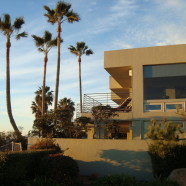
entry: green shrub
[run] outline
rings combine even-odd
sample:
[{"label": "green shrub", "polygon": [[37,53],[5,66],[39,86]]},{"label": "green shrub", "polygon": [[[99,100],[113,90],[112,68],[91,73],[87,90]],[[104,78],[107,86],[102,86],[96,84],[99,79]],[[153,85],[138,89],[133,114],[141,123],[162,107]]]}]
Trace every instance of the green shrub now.
[{"label": "green shrub", "polygon": [[92,185],[93,186],[178,186],[178,184],[165,180],[161,180],[145,181],[140,181],[135,178],[135,177],[127,175],[108,175],[110,176],[105,176],[97,179]]},{"label": "green shrub", "polygon": [[1,153],[0,156],[0,183],[3,184],[3,183],[7,185],[16,185],[17,182],[18,184],[21,180],[32,179],[36,176],[39,164],[39,163],[43,157],[47,156],[47,155],[56,152],[54,151],[24,151],[23,152],[5,153]]},{"label": "green shrub", "polygon": [[125,175],[108,175],[110,176],[105,176],[97,179],[93,184],[93,186],[138,186],[139,181],[134,177],[133,176]]},{"label": "green shrub", "polygon": [[62,183],[66,185],[75,185],[75,183],[77,180],[79,173],[79,169],[77,163],[71,157],[65,156],[61,154],[52,154],[54,155],[50,155],[42,159],[40,165],[40,174],[48,178],[52,178],[53,179],[59,183]]},{"label": "green shrub", "polygon": [[157,140],[174,141],[178,141],[179,137],[179,134],[183,133],[182,128],[181,130],[181,125],[166,121],[166,119],[163,120],[159,122],[153,119],[149,122],[151,122],[151,125],[149,125],[147,134],[146,134],[148,138],[152,139],[153,140]]},{"label": "green shrub", "polygon": [[58,144],[55,144],[55,140],[54,140],[50,138],[41,138],[43,139],[38,139],[36,143],[31,146],[30,147],[31,150],[36,150],[41,149],[39,150],[49,149],[53,149],[57,151],[55,152],[62,152],[61,149]]},{"label": "green shrub", "polygon": [[53,180],[49,178],[43,177],[38,177],[33,180],[28,181],[24,181],[20,183],[20,186],[63,186],[60,184],[58,184]]},{"label": "green shrub", "polygon": [[181,168],[186,167],[186,146],[184,145],[177,144],[173,143],[166,143],[161,141],[157,141],[149,145],[149,154],[151,158],[152,165],[154,177],[156,178],[160,178],[160,179],[168,177],[172,170],[179,168]]},{"label": "green shrub", "polygon": [[143,184],[138,186],[180,186],[178,184],[167,180],[161,180],[157,179],[157,180],[142,183]]}]

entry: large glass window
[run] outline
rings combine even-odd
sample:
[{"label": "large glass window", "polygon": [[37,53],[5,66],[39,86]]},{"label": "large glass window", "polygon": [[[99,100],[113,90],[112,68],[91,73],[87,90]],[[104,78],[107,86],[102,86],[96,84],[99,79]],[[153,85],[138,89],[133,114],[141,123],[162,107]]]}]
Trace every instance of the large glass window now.
[{"label": "large glass window", "polygon": [[156,65],[148,65],[143,67],[144,75],[144,100],[168,99],[173,99],[186,98],[186,63],[182,64],[176,64]]}]

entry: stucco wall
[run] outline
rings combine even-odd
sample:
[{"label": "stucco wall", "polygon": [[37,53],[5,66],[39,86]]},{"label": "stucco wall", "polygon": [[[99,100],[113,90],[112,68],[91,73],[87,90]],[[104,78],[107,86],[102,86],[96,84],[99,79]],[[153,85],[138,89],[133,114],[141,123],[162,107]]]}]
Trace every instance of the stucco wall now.
[{"label": "stucco wall", "polygon": [[[64,151],[65,149],[65,155],[70,156],[77,161],[80,169],[80,174],[83,175],[99,174],[100,176],[111,174],[122,174],[122,173],[131,175],[135,176],[140,179],[144,179],[146,180],[153,179],[152,172],[151,163],[150,158],[147,152],[148,147],[147,144],[148,141],[142,140],[117,140],[95,139],[56,139],[56,144],[57,142]],[[28,138],[28,144],[30,145],[35,143],[39,138]]]},{"label": "stucco wall", "polygon": [[[128,81],[128,79],[124,76],[128,75],[129,78],[129,73],[127,70],[131,68],[132,69],[132,115],[133,119],[142,119],[147,118],[151,119],[158,116],[159,117],[166,118],[170,117],[180,118],[180,116],[174,112],[144,112],[143,106],[144,102],[143,94],[144,96],[143,87],[143,65],[171,64],[182,63],[186,63],[186,57],[185,53],[186,49],[186,44],[180,44],[182,45],[159,46],[153,47],[139,48],[129,49],[110,51],[106,51],[104,54],[104,67],[113,78],[122,86],[122,82]],[[115,85],[113,80],[110,85],[112,92],[116,86],[119,88],[119,86]],[[131,88],[129,85],[128,88]],[[126,88],[125,86],[122,87]],[[113,85],[113,90],[112,88]]]}]

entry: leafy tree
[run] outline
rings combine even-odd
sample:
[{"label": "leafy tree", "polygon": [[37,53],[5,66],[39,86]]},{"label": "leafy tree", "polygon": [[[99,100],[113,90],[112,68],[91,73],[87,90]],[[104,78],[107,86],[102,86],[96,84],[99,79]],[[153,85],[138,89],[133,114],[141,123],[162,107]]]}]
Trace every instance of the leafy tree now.
[{"label": "leafy tree", "polygon": [[[35,117],[36,119],[41,117],[42,115],[42,89],[40,86],[39,89],[35,92],[36,96],[35,97],[35,101],[33,101],[31,106],[32,112],[34,115],[35,113]],[[45,114],[48,110],[48,108],[51,104],[52,106],[53,98],[53,91],[50,90],[50,87],[46,86],[45,87],[45,107],[44,105],[45,111],[44,110]]]},{"label": "leafy tree", "polygon": [[45,31],[43,37],[35,36],[37,35],[32,35],[33,38],[35,42],[35,44],[38,48],[38,51],[43,53],[44,55],[44,66],[43,77],[42,94],[42,116],[43,116],[46,110],[45,107],[45,90],[46,86],[45,88],[46,80],[46,71],[48,59],[48,54],[51,48],[55,46],[57,46],[57,38],[53,39],[52,40],[52,35],[49,31]]},{"label": "leafy tree", "polygon": [[86,138],[87,136],[88,126],[86,125],[94,122],[90,119],[92,118],[86,117],[78,117],[80,118],[76,118],[74,121],[74,137],[77,138]]},{"label": "leafy tree", "polygon": [[5,37],[6,37],[6,96],[7,106],[7,110],[11,125],[18,136],[21,136],[21,134],[19,130],[13,117],[11,104],[10,85],[10,54],[11,40],[10,42],[11,36],[13,36],[15,32],[15,37],[18,41],[21,37],[27,37],[27,33],[25,32],[19,32],[22,27],[23,24],[25,23],[23,17],[17,17],[13,23],[11,22],[11,18],[9,14],[4,14],[2,19],[0,19],[0,29]]},{"label": "leafy tree", "polygon": [[31,107],[33,115],[34,113],[35,115],[35,119],[33,125],[33,129],[27,134],[30,136],[37,136],[48,137],[52,135],[53,123],[51,113],[48,109],[49,106],[52,105],[53,99],[53,91],[50,91],[50,87],[46,86],[45,87],[45,107],[44,115],[42,115],[42,89],[40,86],[39,89],[34,93],[36,94],[35,99],[35,101],[33,101]]},{"label": "leafy tree", "polygon": [[87,117],[80,117],[75,119],[75,124],[79,124],[80,125],[85,126],[89,123],[92,123],[91,118]]},{"label": "leafy tree", "polygon": [[58,32],[57,41],[57,49],[58,53],[57,60],[57,65],[56,80],[55,95],[54,106],[54,110],[55,112],[57,108],[58,98],[59,80],[60,68],[60,51],[61,35],[62,27],[61,29],[61,24],[66,21],[70,22],[68,23],[72,23],[75,21],[79,22],[78,21],[80,20],[79,15],[71,10],[71,4],[66,3],[62,1],[59,1],[54,9],[50,9],[48,6],[44,6],[44,9],[48,12],[43,15],[46,16],[48,20],[47,21],[53,25],[56,23],[57,23],[57,34]]},{"label": "leafy tree", "polygon": [[11,131],[7,131],[9,132],[0,132],[0,146],[6,145],[12,142],[13,140],[14,142],[18,141],[16,133]]},{"label": "leafy tree", "polygon": [[32,128],[33,129],[28,132],[28,137],[33,137],[37,136],[41,137],[41,131],[40,133],[39,129],[37,129],[33,124]]},{"label": "leafy tree", "polygon": [[43,116],[34,120],[34,122],[33,127],[38,130],[35,131],[38,131],[39,136],[46,137],[52,137],[53,133],[52,134],[53,130],[53,120],[51,118],[50,114],[46,113],[48,114],[46,114]]},{"label": "leafy tree", "polygon": [[105,137],[110,139],[114,138],[118,138],[119,132],[119,128],[118,121],[116,120],[108,120],[110,121],[106,122],[104,126],[106,133]]},{"label": "leafy tree", "polygon": [[74,103],[71,99],[66,98],[62,98],[64,99],[59,100],[59,102],[57,106],[56,112],[55,114],[57,115],[58,123],[60,123],[60,125],[66,124],[70,124],[72,122],[73,114],[74,110],[75,112]]},{"label": "leafy tree", "polygon": [[14,131],[2,132],[0,132],[0,147],[1,147],[0,151],[11,151],[11,150],[10,146],[7,146],[8,144],[10,145],[12,141],[13,142],[21,142],[22,148],[24,150],[28,149],[27,148],[27,139],[24,135],[23,137],[22,134],[23,127],[19,127],[21,126],[18,127],[21,134],[21,137],[17,135],[18,134]]},{"label": "leafy tree", "polygon": [[57,106],[56,112],[54,112],[55,116],[54,116],[57,122],[56,130],[58,134],[61,133],[63,137],[72,137],[73,124],[72,121],[73,115],[75,110],[74,106],[74,102],[70,99],[66,98],[62,98],[64,99],[59,100],[59,102]]},{"label": "leafy tree", "polygon": [[99,139],[100,137],[100,130],[102,126],[101,127],[101,123],[107,124],[111,122],[112,122],[113,119],[116,115],[117,117],[117,115],[110,105],[102,106],[104,105],[100,105],[92,107],[92,114],[94,118],[97,129],[98,127],[99,135]]},{"label": "leafy tree", "polygon": [[80,96],[80,110],[82,114],[82,90],[81,75],[81,58],[83,54],[84,56],[84,54],[88,56],[94,53],[93,52],[90,48],[89,50],[88,47],[85,43],[86,42],[78,42],[77,41],[76,46],[72,46],[72,45],[68,48],[72,54],[76,55],[78,58],[78,63],[79,71],[78,69],[79,75],[79,90],[80,94],[79,92]]},{"label": "leafy tree", "polygon": [[92,107],[92,114],[94,118],[97,122],[100,122],[105,121],[114,117],[117,116],[117,115],[110,105],[102,106],[104,105],[100,105]]}]

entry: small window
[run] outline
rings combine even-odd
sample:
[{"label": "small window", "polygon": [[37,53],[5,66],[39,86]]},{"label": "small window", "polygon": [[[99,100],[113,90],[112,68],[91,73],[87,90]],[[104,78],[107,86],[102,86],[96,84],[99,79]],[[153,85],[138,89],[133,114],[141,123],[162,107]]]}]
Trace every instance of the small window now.
[{"label": "small window", "polygon": [[181,109],[182,111],[183,107],[183,104],[167,103],[166,106],[166,110],[172,110]]},{"label": "small window", "polygon": [[161,109],[161,104],[146,104],[145,107],[145,111],[160,111]]}]

